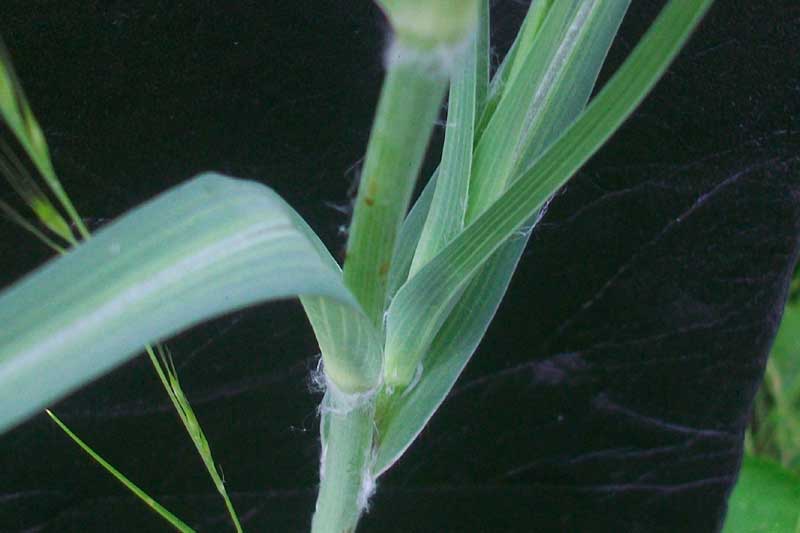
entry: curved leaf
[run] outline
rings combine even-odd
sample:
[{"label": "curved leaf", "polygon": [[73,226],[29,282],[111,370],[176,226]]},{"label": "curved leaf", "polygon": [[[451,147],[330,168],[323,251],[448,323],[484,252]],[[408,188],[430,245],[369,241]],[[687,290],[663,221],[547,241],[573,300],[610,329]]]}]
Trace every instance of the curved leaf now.
[{"label": "curved leaf", "polygon": [[[322,346],[327,376],[345,390],[369,389],[379,379],[381,360],[377,335],[345,286],[331,258],[322,256],[288,207],[273,191],[259,184],[206,173],[147,202],[104,229],[66,255],[52,261],[0,294],[0,431],[135,355],[145,343],[157,341],[206,319],[259,302],[302,294],[315,296],[305,301]],[[336,340],[328,337],[342,321],[351,325]],[[343,349],[348,343],[359,349],[332,353],[325,348]]]}]

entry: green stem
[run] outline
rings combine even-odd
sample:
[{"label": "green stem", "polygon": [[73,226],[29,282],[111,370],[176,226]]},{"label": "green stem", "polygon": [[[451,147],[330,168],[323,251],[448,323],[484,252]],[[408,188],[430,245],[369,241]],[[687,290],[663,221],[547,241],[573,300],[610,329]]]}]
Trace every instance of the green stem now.
[{"label": "green stem", "polygon": [[[416,38],[406,39],[400,33],[386,55],[388,65],[368,146],[352,221],[343,271],[344,280],[374,325],[381,328],[386,305],[388,276],[396,238],[407,211],[427,146],[447,88],[448,69],[457,59],[456,55],[468,42],[441,42],[443,46],[419,47]],[[373,390],[361,395],[346,395],[330,387],[323,402],[321,484],[312,525],[312,533],[350,533],[354,531],[367,500],[373,479],[370,469],[372,460],[375,402]],[[383,2],[396,26],[401,15],[410,13],[407,2]],[[465,21],[466,39],[473,39],[475,10]],[[454,10],[467,12],[478,4],[471,3]],[[412,16],[413,25],[421,21]]]},{"label": "green stem", "polygon": [[447,82],[446,73],[433,55],[407,49],[401,44],[395,44],[387,55],[389,64],[368,146],[351,227],[344,270],[344,280],[375,325],[380,326],[384,311],[388,273],[396,236],[407,210],[428,142],[444,96]]},{"label": "green stem", "polygon": [[354,531],[369,496],[372,476],[369,470],[372,453],[374,402],[371,398],[351,409],[340,401],[331,400],[332,395],[328,394],[323,404],[322,436],[323,454],[321,464],[321,483],[312,524],[312,533],[350,533]]}]

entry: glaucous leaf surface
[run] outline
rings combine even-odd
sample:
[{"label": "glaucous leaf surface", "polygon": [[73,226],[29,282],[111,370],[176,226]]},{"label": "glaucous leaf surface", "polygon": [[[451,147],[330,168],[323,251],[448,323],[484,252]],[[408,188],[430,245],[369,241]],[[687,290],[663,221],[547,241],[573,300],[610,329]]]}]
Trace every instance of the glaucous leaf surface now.
[{"label": "glaucous leaf surface", "polygon": [[341,279],[341,271],[297,215],[271,190],[257,182],[232,179],[208,172],[164,193],[129,212],[68,253],[54,259],[0,294],[0,321],[5,325],[0,335],[0,431],[4,431],[95,378],[133,357],[143,346],[165,338],[208,319],[265,301],[302,295],[325,356],[326,375],[340,387],[361,386],[363,391],[377,382],[380,369],[380,346],[374,329]]}]

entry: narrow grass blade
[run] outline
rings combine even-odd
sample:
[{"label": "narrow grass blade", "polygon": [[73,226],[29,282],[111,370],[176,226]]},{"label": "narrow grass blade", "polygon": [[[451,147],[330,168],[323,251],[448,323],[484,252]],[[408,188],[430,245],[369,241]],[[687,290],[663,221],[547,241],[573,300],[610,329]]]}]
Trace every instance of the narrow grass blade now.
[{"label": "narrow grass blade", "polygon": [[89,232],[63,188],[57,177],[50,159],[49,151],[45,138],[39,125],[25,98],[24,92],[18,80],[4,44],[0,40],[0,116],[6,123],[36,167],[48,186],[67,213],[70,219],[78,229],[83,238],[88,238]]},{"label": "narrow grass blade", "polygon": [[175,529],[184,533],[194,533],[194,530],[174,515],[136,485],[132,482],[123,474],[106,461],[89,446],[76,435],[54,414],[50,410],[46,410],[47,414],[62,431],[66,434],[93,459],[105,469],[123,485],[158,514],[171,524]]},{"label": "narrow grass blade", "polygon": [[21,162],[6,143],[0,141],[0,174],[4,175],[9,183],[15,191],[25,202],[45,227],[70,244],[75,244],[76,240],[68,224],[53,205]]},{"label": "narrow grass blade", "polygon": [[581,116],[532,166],[520,175],[506,192],[399,291],[393,300],[388,312],[386,355],[387,361],[409,361],[408,372],[398,375],[397,386],[407,386],[418,364],[446,317],[450,300],[497,248],[543,206],[549,197],[594,154],[632,112],[666,69],[711,3],[711,0],[692,0],[669,3],[622,67]]},{"label": "narrow grass blade", "polygon": [[500,247],[467,287],[440,330],[422,360],[423,371],[419,382],[404,394],[381,395],[378,400],[377,433],[380,438],[373,467],[376,477],[390,468],[413,442],[442,403],[478,346],[494,316],[505,293],[527,242],[527,238],[514,238]]},{"label": "narrow grass blade", "polygon": [[[442,158],[438,168],[434,194],[421,233],[418,238],[414,255],[408,274],[410,278],[449,242],[463,230],[470,182],[473,148],[475,141],[475,130],[479,109],[482,105],[478,95],[486,93],[486,87],[478,88],[479,84],[484,84],[478,71],[482,68],[483,58],[488,58],[488,39],[476,38],[465,53],[462,66],[455,72],[451,81],[446,131]],[[481,11],[481,28],[488,28],[488,8]],[[386,361],[385,375],[394,374],[393,361]]]},{"label": "narrow grass blade", "polygon": [[481,39],[475,38],[469,45],[451,79],[445,136],[442,158],[439,167],[435,193],[412,261],[409,277],[413,275],[463,229],[466,210],[470,179],[475,126],[478,102],[478,70],[479,58],[488,56],[488,49],[478,49],[479,44],[489,44]]},{"label": "narrow grass blade", "polygon": [[30,233],[47,246],[58,253],[65,253],[66,249],[56,243],[27,220],[13,208],[3,201],[0,201],[0,211],[11,221]]},{"label": "narrow grass blade", "polygon": [[[538,32],[549,10],[553,4],[553,0],[539,0],[531,3],[518,33],[511,47],[498,68],[489,87],[477,127],[477,132],[483,132],[491,119],[504,93],[512,73],[520,69],[513,64],[522,62],[515,59],[519,56],[527,57],[534,39]],[[481,139],[479,134],[476,139]]]},{"label": "narrow grass blade", "polygon": [[381,372],[380,344],[350,292],[342,285],[340,273],[318,252],[287,211],[287,205],[271,190],[259,184],[207,173],[163,194],[100,230],[94,237],[0,293],[0,431],[7,428],[133,356],[141,346],[163,338],[206,319],[259,302],[303,294],[324,296],[324,306],[334,309],[362,332],[369,332],[372,340],[354,342],[363,351],[323,352],[327,376],[345,390],[375,387]]},{"label": "narrow grass blade", "polygon": [[[519,74],[513,75],[508,85],[507,97],[501,103],[491,123],[493,128],[498,122],[506,126],[523,113],[512,114],[508,110],[509,102],[524,102],[526,97],[536,105],[527,111],[527,140],[522,156],[530,158],[538,157],[547,145],[553,142],[582,111],[588,100],[605,57],[628,6],[625,0],[585,2],[574,14],[570,27],[574,33],[573,39],[557,46],[550,44],[551,52],[534,47],[530,49],[531,58],[540,53],[551,56],[549,67],[553,72],[541,78],[551,80],[539,88],[529,86],[527,78]],[[473,284],[489,284],[487,271],[502,272],[501,279],[510,278],[527,238],[527,231],[523,230],[514,247],[519,249],[519,253],[511,253],[503,264],[497,264],[498,258],[493,257],[475,280]],[[466,299],[463,303],[468,308],[480,308],[495,309],[505,291],[494,292],[498,302]],[[451,385],[444,386],[455,379],[455,375],[442,382],[435,398],[419,399],[433,408],[444,398]],[[470,350],[449,354],[462,362],[451,367],[461,369],[471,355]],[[563,26],[565,22],[558,17],[548,20],[549,24],[545,29],[554,35],[561,35],[553,27]],[[521,48],[517,56],[517,64],[524,63],[528,69],[532,60],[521,55],[525,48]],[[404,421],[407,426],[401,430],[413,437],[415,424]],[[485,315],[486,323],[476,327],[484,331],[494,312]],[[390,356],[387,360],[387,374],[392,371],[395,362]],[[565,4],[552,12],[564,17],[568,11],[563,11]],[[534,215],[525,225],[529,229],[537,219]],[[405,376],[410,374],[412,367],[406,366]],[[413,393],[404,395],[411,402]],[[490,128],[483,138],[493,134]],[[517,168],[522,159],[512,163]],[[532,39],[530,46],[541,41]],[[482,290],[475,290],[474,294],[482,294]],[[401,371],[405,361],[400,361]],[[448,312],[443,307],[443,316]],[[492,185],[501,186],[497,181]]]},{"label": "narrow grass blade", "polygon": [[571,109],[570,96],[582,105],[588,98],[604,59],[629,4],[629,0],[588,0],[558,2],[549,11],[543,24],[530,45],[527,57],[517,53],[508,84],[493,116],[475,149],[473,177],[470,183],[467,222],[471,222],[507,188],[513,176],[543,148],[542,141],[553,141],[553,135],[541,135],[541,129],[548,129],[559,134],[565,127],[564,118],[573,119],[572,113],[563,113],[562,109]]},{"label": "narrow grass blade", "polygon": [[414,254],[432,202],[439,171],[435,171],[429,180],[404,221],[399,232],[392,257],[392,261],[388,277],[387,294],[387,300],[391,301],[396,293],[407,280]]},{"label": "narrow grass blade", "polygon": [[223,480],[217,469],[207,438],[180,384],[175,366],[170,353],[163,345],[157,345],[155,351],[150,346],[146,346],[146,351],[157,374],[196,449],[202,460],[207,471],[224,502],[232,522],[237,532],[242,533],[242,528],[238,516],[229,497]]},{"label": "narrow grass blade", "polygon": [[[531,110],[523,140],[519,146],[519,155],[515,162],[510,176],[515,176],[530,166],[541,154],[546,147],[558,138],[575,119],[578,114],[575,110],[584,110],[594,88],[601,69],[630,4],[630,0],[596,0],[587,11],[585,24],[579,30],[573,46],[563,51],[562,63],[554,74],[556,78],[545,96],[541,110]],[[509,99],[518,89],[518,82],[512,78],[509,89]]]},{"label": "narrow grass blade", "polygon": [[477,31],[476,38],[476,47],[478,51],[476,62],[476,105],[475,130],[478,126],[478,121],[481,116],[489,91],[491,58],[490,41],[490,31],[491,27],[490,14],[490,0],[480,0]]}]

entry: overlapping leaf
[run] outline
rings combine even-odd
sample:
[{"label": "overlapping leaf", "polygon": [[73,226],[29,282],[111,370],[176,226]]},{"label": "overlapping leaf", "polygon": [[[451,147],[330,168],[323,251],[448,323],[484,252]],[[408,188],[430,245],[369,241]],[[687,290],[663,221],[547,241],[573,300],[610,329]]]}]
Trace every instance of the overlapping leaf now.
[{"label": "overlapping leaf", "polygon": [[[594,153],[632,111],[658,79],[711,3],[698,0],[691,3],[670,3],[618,73],[573,126],[554,144],[475,222],[414,278],[397,293],[389,310],[388,323],[387,358],[414,358],[430,348],[425,343],[434,338],[448,315],[441,305],[458,293],[481,265],[541,207],[550,195]],[[479,341],[478,337],[460,347],[460,353],[436,372],[424,371],[420,383],[402,398],[393,400],[392,407],[386,407],[382,440],[376,470],[381,471],[391,465],[424,426],[412,421],[427,413],[426,421],[441,402]],[[477,303],[476,315],[483,315],[472,327],[484,330],[493,314],[497,303],[486,301],[487,294],[502,295],[508,280],[499,275],[495,285],[475,290],[475,300],[469,301],[463,312],[468,314]],[[502,262],[509,278],[521,250],[512,253],[509,248]],[[437,343],[448,350],[447,343],[460,344],[457,339],[436,339]],[[452,328],[447,334],[465,334],[458,328]],[[436,380],[438,384],[424,383],[426,379]],[[436,356],[426,363],[435,365]]]},{"label": "overlapping leaf", "polygon": [[[553,141],[579,113],[588,98],[600,67],[627,8],[627,1],[599,1],[582,3],[559,3],[549,12],[540,32],[533,40],[527,57],[518,56],[517,60],[523,62],[522,74],[513,76],[475,150],[466,221],[482,212],[509,185],[511,172],[525,161],[539,155],[544,147]],[[404,321],[404,311],[417,315],[413,340],[403,330],[397,335],[390,326],[387,347],[387,381],[396,385],[408,384],[415,373],[421,357],[451,309],[460,288],[456,288],[452,292],[437,294],[443,299],[427,301],[433,306],[401,309],[395,300],[389,311],[389,322],[395,326]],[[415,289],[410,285],[396,296],[415,305]],[[553,182],[547,197],[567,178]],[[540,203],[526,218],[531,218]],[[455,204],[460,198],[452,198]]]}]

